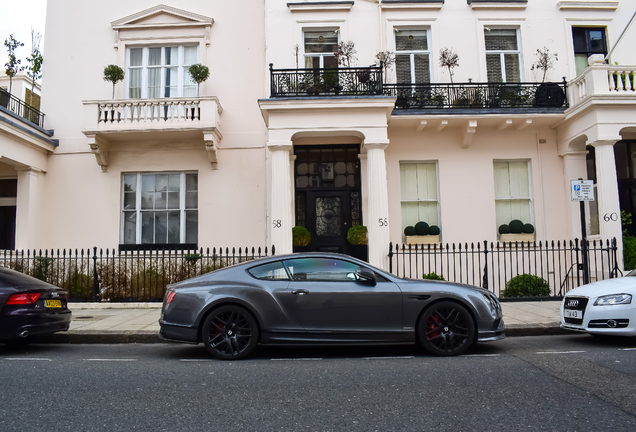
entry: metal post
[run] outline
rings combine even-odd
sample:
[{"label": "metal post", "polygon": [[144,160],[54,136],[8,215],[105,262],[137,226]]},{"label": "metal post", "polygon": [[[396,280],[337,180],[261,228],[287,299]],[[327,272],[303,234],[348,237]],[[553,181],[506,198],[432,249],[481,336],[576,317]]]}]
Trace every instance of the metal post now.
[{"label": "metal post", "polygon": [[583,284],[588,284],[589,282],[588,252],[586,233],[585,212],[584,201],[580,201],[581,232],[582,232],[581,250],[582,256]]},{"label": "metal post", "polygon": [[488,257],[487,258],[488,253],[487,244],[487,240],[485,240],[484,243],[484,258],[485,262],[484,267],[484,273],[482,281],[482,286],[484,289],[488,289],[488,265],[487,261]]},{"label": "metal post", "polygon": [[99,286],[98,274],[97,267],[97,247],[94,247],[93,250],[94,253],[93,258],[93,266],[94,264],[93,273],[93,280],[94,278],[93,287],[93,301],[98,302],[100,301]]}]

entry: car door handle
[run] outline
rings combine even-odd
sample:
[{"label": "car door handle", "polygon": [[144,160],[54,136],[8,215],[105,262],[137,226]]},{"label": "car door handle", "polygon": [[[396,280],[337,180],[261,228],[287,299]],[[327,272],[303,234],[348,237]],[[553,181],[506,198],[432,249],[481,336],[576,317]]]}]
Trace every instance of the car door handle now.
[{"label": "car door handle", "polygon": [[292,290],[291,293],[293,294],[300,295],[304,295],[309,293],[309,291],[303,289],[299,289],[297,290]]}]

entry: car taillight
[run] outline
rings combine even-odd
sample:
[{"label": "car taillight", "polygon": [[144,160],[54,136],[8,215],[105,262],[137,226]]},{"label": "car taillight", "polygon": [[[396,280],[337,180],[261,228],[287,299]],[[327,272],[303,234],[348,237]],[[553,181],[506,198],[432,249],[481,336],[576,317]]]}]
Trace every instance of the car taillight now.
[{"label": "car taillight", "polygon": [[175,296],[176,293],[174,291],[170,291],[172,292],[169,292],[166,298],[165,304],[170,304],[173,300]]},{"label": "car taillight", "polygon": [[40,293],[28,293],[24,294],[15,294],[10,296],[6,304],[12,305],[27,304],[34,304],[39,297],[40,297]]}]

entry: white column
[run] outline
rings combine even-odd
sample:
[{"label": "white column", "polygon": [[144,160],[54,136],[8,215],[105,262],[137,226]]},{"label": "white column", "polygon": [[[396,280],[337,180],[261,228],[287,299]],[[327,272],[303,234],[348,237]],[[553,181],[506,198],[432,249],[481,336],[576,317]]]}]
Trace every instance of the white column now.
[{"label": "white column", "polygon": [[275,246],[275,251],[277,255],[292,253],[292,228],[294,224],[292,217],[292,182],[290,160],[290,153],[293,148],[292,141],[286,142],[269,142],[268,147],[272,154],[271,209],[271,216],[269,221],[269,225],[271,244]]},{"label": "white column", "polygon": [[368,206],[365,221],[368,231],[369,243],[368,247],[369,257],[369,263],[382,269],[388,270],[388,257],[390,237],[388,214],[389,216],[388,193],[385,150],[389,142],[387,139],[382,142],[364,143],[364,147],[367,151]]},{"label": "white column", "polygon": [[571,152],[562,155],[564,162],[564,166],[565,196],[568,201],[567,205],[569,209],[567,214],[569,230],[568,238],[581,238],[580,210],[580,206],[579,202],[571,201],[571,180],[587,179],[587,174],[586,159],[587,151]]},{"label": "white column", "polygon": [[623,268],[621,212],[620,207],[614,149],[615,140],[600,140],[591,143],[595,148],[598,202],[599,216],[600,234],[603,241],[616,238],[618,247],[618,262],[621,269]]},{"label": "white column", "polygon": [[37,203],[37,185],[39,170],[33,169],[27,169],[23,170],[18,170],[17,192],[16,205],[16,249],[26,249],[35,247],[36,233],[36,219],[38,214]]}]

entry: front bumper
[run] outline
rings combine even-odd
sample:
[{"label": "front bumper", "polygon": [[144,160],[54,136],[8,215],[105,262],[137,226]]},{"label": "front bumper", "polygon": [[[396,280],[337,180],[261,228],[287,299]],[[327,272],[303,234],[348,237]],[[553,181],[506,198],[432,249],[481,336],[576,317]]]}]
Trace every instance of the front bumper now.
[{"label": "front bumper", "polygon": [[583,318],[581,323],[565,322],[563,303],[561,306],[561,328],[569,330],[594,334],[606,335],[629,336],[636,336],[636,308],[633,304],[604,306],[593,306],[591,299],[584,312]]},{"label": "front bumper", "polygon": [[486,342],[500,340],[505,338],[505,325],[503,319],[499,319],[498,322],[495,322],[492,330],[486,331],[478,331],[477,342]]}]

